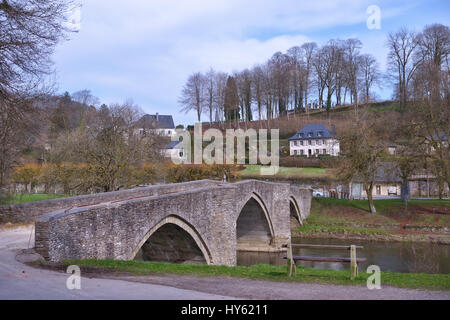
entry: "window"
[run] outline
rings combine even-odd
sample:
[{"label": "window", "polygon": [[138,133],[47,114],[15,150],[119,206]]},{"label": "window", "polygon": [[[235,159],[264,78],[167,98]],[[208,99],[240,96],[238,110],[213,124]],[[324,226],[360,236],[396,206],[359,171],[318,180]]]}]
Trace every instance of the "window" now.
[{"label": "window", "polygon": [[327,149],[323,149],[323,154],[326,154],[327,153],[326,150]]},{"label": "window", "polygon": [[381,186],[380,185],[376,185],[376,193],[377,195],[381,195]]},{"label": "window", "polygon": [[308,137],[312,137],[313,136],[313,132],[309,132],[308,135]]},{"label": "window", "polygon": [[317,145],[321,145],[322,144],[322,140],[317,140]]},{"label": "window", "polygon": [[300,141],[300,145],[303,146],[304,145],[303,141]]},{"label": "window", "polygon": [[172,134],[171,133],[170,129],[169,131],[168,129],[168,135]]},{"label": "window", "polygon": [[180,158],[183,157],[183,151],[181,151],[180,153],[179,151],[179,156]]},{"label": "window", "polygon": [[312,140],[308,140],[308,145],[312,145]]},{"label": "window", "polygon": [[319,149],[315,149],[315,153],[318,154],[319,154]]},{"label": "window", "polygon": [[318,137],[322,137],[323,136],[323,132],[321,131],[320,130],[317,134]]},{"label": "window", "polygon": [[300,150],[300,155],[303,155],[304,154],[304,150]]}]

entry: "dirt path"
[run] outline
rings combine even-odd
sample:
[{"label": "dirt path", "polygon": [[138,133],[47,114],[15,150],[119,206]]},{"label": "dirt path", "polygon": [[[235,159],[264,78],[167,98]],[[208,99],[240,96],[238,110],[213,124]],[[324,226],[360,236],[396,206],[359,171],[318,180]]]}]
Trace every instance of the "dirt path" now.
[{"label": "dirt path", "polygon": [[123,276],[91,275],[96,277],[98,276],[135,282],[165,285],[208,293],[212,293],[225,296],[232,296],[247,299],[270,300],[337,300],[402,300],[431,299],[450,300],[450,291],[431,291],[406,289],[384,286],[379,290],[370,290],[363,286],[324,285],[320,284],[300,283],[278,282],[237,278],[221,276],[217,277],[204,277],[171,275],[157,276]]}]

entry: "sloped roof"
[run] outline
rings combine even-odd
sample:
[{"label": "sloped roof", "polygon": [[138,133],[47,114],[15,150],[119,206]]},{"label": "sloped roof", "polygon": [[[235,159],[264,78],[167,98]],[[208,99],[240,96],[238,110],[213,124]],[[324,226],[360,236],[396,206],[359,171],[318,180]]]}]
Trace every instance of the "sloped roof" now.
[{"label": "sloped roof", "polygon": [[[289,141],[292,140],[302,140],[315,139],[330,138],[334,138],[335,135],[333,131],[329,130],[325,125],[319,123],[317,124],[309,124],[304,127],[293,136],[288,139]],[[311,137],[308,136],[309,133],[313,133]],[[321,133],[321,135],[318,134]]]},{"label": "sloped roof", "polygon": [[[375,182],[381,183],[382,182],[402,182],[402,180],[400,176],[400,171],[396,165],[392,162],[381,162],[378,166],[376,170],[375,177]],[[356,177],[352,180],[355,182],[362,182],[362,179],[360,177]]]},{"label": "sloped roof", "polygon": [[166,147],[166,149],[182,149],[183,147],[183,145],[181,141],[171,141]]},{"label": "sloped roof", "polygon": [[146,114],[137,122],[137,126],[141,128],[146,128],[167,129],[175,129],[174,123],[173,120],[172,115],[154,115]]}]

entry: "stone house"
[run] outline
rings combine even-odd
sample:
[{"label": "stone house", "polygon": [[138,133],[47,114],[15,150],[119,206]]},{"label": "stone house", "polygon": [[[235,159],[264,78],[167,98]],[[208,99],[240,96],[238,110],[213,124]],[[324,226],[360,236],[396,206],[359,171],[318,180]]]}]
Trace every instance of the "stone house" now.
[{"label": "stone house", "polygon": [[[372,195],[375,199],[377,197],[400,196],[401,192],[402,180],[398,168],[391,162],[382,162],[377,169]],[[437,197],[439,194],[439,188],[434,176],[428,173],[422,172],[417,172],[408,179],[409,188],[411,197]],[[362,179],[356,178],[349,184],[350,196],[355,199],[362,198],[367,198],[367,194],[363,188]],[[445,182],[444,187],[444,195],[449,196],[449,187]]]},{"label": "stone house", "polygon": [[309,157],[321,155],[325,155],[338,156],[340,151],[339,141],[335,137],[334,127],[331,131],[324,124],[308,124],[288,140],[289,141],[290,155],[301,155]]}]

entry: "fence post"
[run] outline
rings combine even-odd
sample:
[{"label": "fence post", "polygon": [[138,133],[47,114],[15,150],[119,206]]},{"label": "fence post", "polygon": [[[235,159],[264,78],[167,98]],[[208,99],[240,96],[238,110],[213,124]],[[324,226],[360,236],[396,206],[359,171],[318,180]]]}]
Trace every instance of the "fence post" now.
[{"label": "fence post", "polygon": [[296,274],[296,265],[294,260],[293,259],[291,243],[290,240],[287,245],[287,256],[288,272],[288,276],[291,277],[294,270],[294,274]]},{"label": "fence post", "polygon": [[351,245],[350,250],[350,260],[351,258],[350,266],[350,270],[351,274],[350,279],[353,280],[355,279],[358,274],[358,268],[356,258],[356,247],[355,245]]}]

